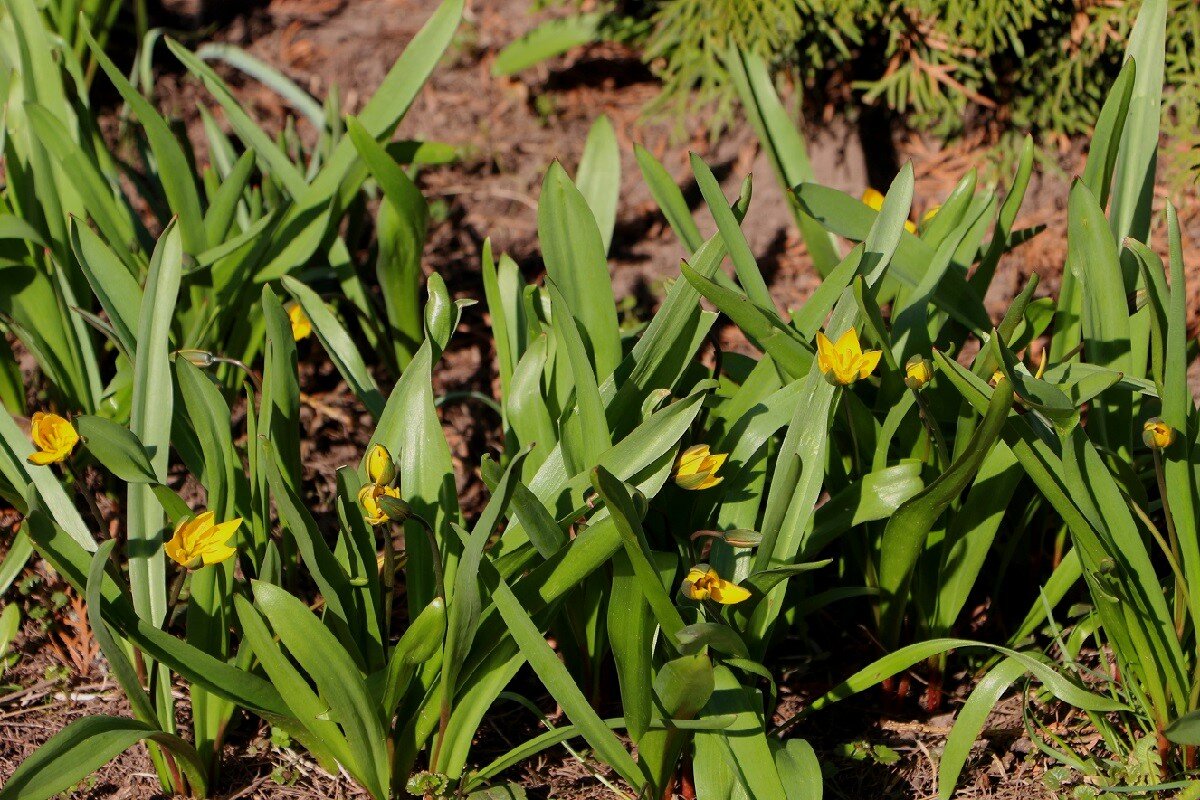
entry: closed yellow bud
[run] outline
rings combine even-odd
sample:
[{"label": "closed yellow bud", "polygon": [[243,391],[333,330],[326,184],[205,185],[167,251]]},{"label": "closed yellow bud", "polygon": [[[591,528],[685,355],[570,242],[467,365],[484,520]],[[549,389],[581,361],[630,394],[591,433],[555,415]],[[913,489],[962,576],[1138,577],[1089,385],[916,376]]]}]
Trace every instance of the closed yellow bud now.
[{"label": "closed yellow bud", "polygon": [[941,204],[936,204],[926,211],[921,220],[923,224],[931,221],[937,215],[941,208]]},{"label": "closed yellow bud", "polygon": [[299,341],[311,335],[312,329],[311,321],[303,309],[299,304],[292,304],[288,310],[288,314],[294,340]]},{"label": "closed yellow bud", "polygon": [[684,581],[682,588],[684,595],[694,600],[711,599],[723,605],[735,604],[748,599],[751,595],[749,591],[737,584],[722,578],[715,569],[703,564],[692,567]]},{"label": "closed yellow bud", "polygon": [[376,444],[371,449],[367,458],[367,472],[369,479],[372,483],[385,485],[391,484],[396,475],[396,468],[390,453],[384,445]]},{"label": "closed yellow bud", "polygon": [[1175,439],[1175,430],[1159,417],[1155,417],[1145,421],[1143,429],[1143,441],[1149,448],[1160,450],[1169,447]]},{"label": "closed yellow bud", "polygon": [[881,211],[885,199],[883,194],[874,188],[867,188],[863,193],[861,197],[861,201],[870,208],[875,211]]},{"label": "closed yellow bud", "polygon": [[852,328],[841,335],[836,342],[831,341],[823,332],[817,332],[817,357],[818,367],[829,382],[838,385],[848,385],[859,379],[866,378],[874,371],[881,357],[881,351],[877,350],[862,351],[856,330]]},{"label": "closed yellow bud", "polygon": [[674,478],[677,485],[686,490],[703,490],[719,484],[723,479],[715,474],[728,457],[727,454],[712,454],[708,445],[696,445],[690,447],[681,454],[676,465]]},{"label": "closed yellow bud", "polygon": [[996,369],[991,377],[988,384],[993,387],[997,386],[1001,381],[1005,380],[1005,375],[1003,371],[999,369]]},{"label": "closed yellow bud", "polygon": [[38,450],[27,457],[28,462],[37,465],[45,465],[65,460],[79,440],[78,433],[67,419],[53,413],[35,412],[31,422],[31,438]]},{"label": "closed yellow bud", "polygon": [[[870,208],[877,212],[881,210],[885,199],[883,194],[874,188],[868,188],[863,193],[861,197],[861,201]],[[910,220],[906,220],[905,225],[905,229],[910,233],[916,234],[917,230],[917,226]]]},{"label": "closed yellow bud", "polygon": [[926,359],[918,355],[913,355],[906,364],[905,384],[911,389],[920,390],[932,380],[933,372],[931,363]]},{"label": "closed yellow bud", "polygon": [[242,523],[242,518],[236,518],[219,524],[215,523],[215,512],[207,511],[194,517],[186,518],[178,523],[171,539],[167,541],[164,548],[167,555],[181,566],[190,569],[220,563],[233,555],[237,550],[228,543]]}]

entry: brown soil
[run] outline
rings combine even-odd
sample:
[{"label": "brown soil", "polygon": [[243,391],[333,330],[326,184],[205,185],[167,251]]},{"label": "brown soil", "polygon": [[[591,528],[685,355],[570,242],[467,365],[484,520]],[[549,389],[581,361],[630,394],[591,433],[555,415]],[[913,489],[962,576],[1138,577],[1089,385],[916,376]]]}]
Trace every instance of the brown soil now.
[{"label": "brown soil", "polygon": [[[441,274],[457,297],[482,298],[479,261],[483,239],[515,258],[531,280],[542,272],[536,233],[536,204],[544,168],[556,157],[573,170],[589,127],[600,112],[613,121],[623,152],[622,199],[611,261],[618,293],[637,297],[637,314],[651,310],[684,254],[645,188],[632,156],[632,143],[644,143],[694,196],[686,152],[696,150],[712,165],[731,196],[745,173],[756,175],[753,211],[747,218],[746,233],[780,304],[796,308],[818,284],[767,161],[747,128],[729,130],[713,143],[700,108],[683,139],[672,122],[643,118],[642,108],[656,93],[654,78],[634,54],[612,46],[594,47],[509,79],[491,77],[490,64],[498,50],[535,24],[525,0],[473,0],[457,40],[401,127],[403,136],[451,142],[464,151],[461,163],[421,173],[426,198],[443,209],[431,230],[425,269]],[[346,113],[358,111],[437,2],[433,0],[273,0],[235,18],[215,35],[277,66],[319,98],[337,83]],[[0,683],[0,783],[40,744],[76,717],[99,713],[128,715],[127,703],[86,645],[86,626],[63,614],[47,629],[28,619],[15,648],[22,656]],[[929,797],[935,792],[936,761],[952,717],[881,719],[870,694],[822,718],[837,717],[836,736],[819,727],[797,731],[812,737],[828,766],[827,795],[839,798]],[[334,468],[357,457],[368,438],[370,422],[315,344],[302,347],[306,477],[316,507],[329,497]],[[233,732],[216,796],[227,798],[348,798],[365,796],[343,777],[325,774],[302,751],[270,744],[269,731],[246,719]],[[1064,209],[1069,177],[1080,169],[1081,154],[1069,150],[1053,155],[1032,189],[1019,225],[1048,224],[1052,230],[1005,260],[987,301],[997,316],[1031,272],[1045,279],[1040,293],[1054,291],[1064,258]],[[1013,700],[1000,704],[959,788],[961,797],[1034,798],[1054,796],[1041,780],[1046,766],[1024,734],[1019,708]],[[932,206],[967,168],[981,165],[986,179],[994,152],[974,141],[938,149],[917,136],[899,141],[900,157],[913,160],[918,175],[917,212]],[[464,389],[492,393],[495,373],[483,310],[472,307],[435,377],[437,394]],[[865,186],[868,159],[852,126],[836,120],[809,128],[810,154],[819,181],[858,194]],[[494,420],[477,406],[449,404],[442,416],[458,466],[464,507],[477,508],[483,495],[473,469],[480,454],[499,447]],[[560,748],[513,770],[510,778],[529,788],[531,797],[570,798],[612,797],[591,770]],[[104,768],[71,796],[83,798],[146,798],[158,796],[158,783],[145,752],[135,748]],[[498,707],[479,734],[478,758],[504,751],[506,741],[538,728],[525,711]],[[196,102],[212,105],[193,81],[170,72],[159,81],[159,96],[167,108],[194,122]],[[270,90],[229,77],[257,120],[279,127],[287,110]],[[59,586],[40,564],[27,572],[42,582],[21,599],[29,609],[45,602]],[[794,711],[810,692],[784,681],[779,718]],[[1187,250],[1195,253],[1198,205],[1186,198]],[[877,744],[891,748],[900,760],[863,754]],[[695,212],[703,231],[714,229],[705,211]],[[524,676],[523,687],[538,699],[537,682]],[[745,346],[728,330],[722,335],[730,346]],[[542,694],[542,708],[553,713],[552,702]]]}]

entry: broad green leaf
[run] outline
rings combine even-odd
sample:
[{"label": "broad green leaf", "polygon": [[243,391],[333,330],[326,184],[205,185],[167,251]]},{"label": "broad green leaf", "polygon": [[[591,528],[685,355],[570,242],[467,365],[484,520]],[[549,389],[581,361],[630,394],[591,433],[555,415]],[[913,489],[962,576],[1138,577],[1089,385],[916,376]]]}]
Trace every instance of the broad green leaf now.
[{"label": "broad green leaf", "polygon": [[771,72],[760,57],[741,49],[732,48],[726,55],[725,61],[732,80],[761,146],[766,150],[810,255],[819,274],[826,277],[840,260],[834,236],[804,211],[792,192],[791,188],[815,179],[802,133],[776,93]]},{"label": "broad green leaf", "polygon": [[695,253],[705,242],[691,214],[691,210],[682,192],[668,171],[646,148],[639,144],[635,146],[635,155],[644,180],[652,195],[662,211],[670,226],[689,254]]},{"label": "broad green leaf", "polygon": [[103,417],[82,415],[74,423],[86,447],[101,464],[120,479],[128,483],[161,483],[151,460],[151,456],[138,438],[126,428]]},{"label": "broad green leaf", "polygon": [[[169,360],[171,325],[174,318],[181,278],[183,253],[179,229],[171,223],[163,233],[154,251],[140,306],[130,422],[130,430],[150,454],[150,462],[157,484],[166,482],[174,395]],[[152,624],[162,624],[166,614],[166,572],[162,547],[163,513],[152,489],[146,485],[131,485],[128,489],[128,552],[130,583],[137,612]]]},{"label": "broad green leaf", "polygon": [[345,329],[316,293],[297,279],[287,276],[282,281],[283,286],[301,307],[311,322],[315,332],[340,373],[373,417],[379,420],[384,410],[384,400],[355,344]]},{"label": "broad green leaf", "polygon": [[563,18],[548,20],[520,38],[506,45],[497,55],[490,70],[494,76],[508,76],[566,52],[574,48],[598,40],[604,15],[600,13],[576,13]]},{"label": "broad green leaf", "polygon": [[698,185],[721,235],[735,268],[738,279],[750,300],[762,309],[775,310],[774,301],[737,219],[712,171],[699,156],[693,153],[691,157],[691,165]]},{"label": "broad green leaf", "polygon": [[282,588],[256,580],[253,584],[255,601],[283,644],[313,681],[322,700],[329,704],[329,715],[345,732],[349,747],[361,767],[359,777],[375,798],[385,798],[390,780],[390,766],[383,727],[376,704],[371,699],[354,661],[333,635],[301,601]]},{"label": "broad green leaf", "polygon": [[602,760],[610,766],[625,780],[635,787],[641,786],[646,781],[642,771],[619,740],[596,713],[576,684],[572,677],[505,581],[497,575],[493,601],[524,656],[555,700]]},{"label": "broad green leaf", "polygon": [[575,413],[567,419],[564,442],[567,446],[568,464],[574,472],[578,472],[597,462],[601,454],[611,447],[612,443],[596,378],[593,372],[580,330],[566,300],[555,283],[549,282],[547,288],[551,301],[551,314],[559,352],[563,354],[570,367],[575,397]]},{"label": "broad green leaf", "polygon": [[538,232],[548,275],[563,294],[571,314],[578,321],[598,378],[601,382],[612,373],[622,358],[616,310],[603,241],[587,201],[559,163],[555,162],[546,173],[538,206]]},{"label": "broad green leaf", "polygon": [[85,28],[84,33],[94,58],[137,117],[146,135],[155,160],[156,174],[178,223],[183,250],[190,255],[200,254],[210,243],[205,232],[199,197],[193,178],[194,170],[170,127],[154,108],[128,81],[89,32]]},{"label": "broad green leaf", "polygon": [[75,720],[22,762],[0,791],[0,800],[47,800],[69,789],[118,755],[142,741],[150,741],[170,752],[196,794],[204,797],[206,790],[204,769],[194,749],[179,737],[165,733],[140,721],[100,715]]},{"label": "broad green leaf", "polygon": [[601,235],[604,251],[608,252],[611,247],[621,187],[620,152],[616,136],[608,116],[601,115],[596,120],[589,131],[576,175],[577,186],[591,209]]},{"label": "broad green leaf", "polygon": [[966,489],[996,441],[1006,420],[1014,398],[1012,382],[1003,380],[996,388],[984,419],[961,455],[933,482],[911,499],[905,502],[889,520],[880,545],[879,585],[881,589],[880,610],[880,627],[884,641],[894,646],[898,640],[908,602],[909,583],[929,533],[947,507]]},{"label": "broad green leaf", "polygon": [[354,117],[347,118],[347,130],[359,153],[385,194],[386,202],[380,209],[378,220],[380,246],[377,264],[377,274],[385,304],[389,328],[399,365],[403,367],[410,361],[422,337],[422,325],[420,299],[421,259],[426,237],[428,207],[420,191],[404,171],[368,133]]},{"label": "broad green leaf", "polygon": [[1011,657],[1003,660],[978,682],[956,717],[954,725],[944,747],[938,768],[938,800],[948,800],[953,796],[961,771],[967,760],[995,705],[1012,684],[1027,672],[1026,664]]}]

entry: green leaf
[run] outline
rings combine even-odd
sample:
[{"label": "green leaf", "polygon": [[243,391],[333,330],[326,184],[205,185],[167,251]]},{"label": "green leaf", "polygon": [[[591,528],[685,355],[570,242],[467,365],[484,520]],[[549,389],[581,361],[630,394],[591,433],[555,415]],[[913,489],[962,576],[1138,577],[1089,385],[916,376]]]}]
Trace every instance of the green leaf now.
[{"label": "green leaf", "polygon": [[[805,210],[832,232],[856,241],[866,241],[877,214],[858,200],[842,192],[812,183],[805,183],[795,188],[796,195]],[[991,329],[991,321],[979,297],[966,281],[961,268],[956,265],[949,269],[934,294],[934,301],[939,308],[975,332],[982,332]],[[925,266],[932,261],[936,250],[913,235],[901,230],[899,243],[891,260],[887,274],[906,288],[915,288],[925,273]]]},{"label": "green leaf", "polygon": [[567,716],[579,729],[581,734],[595,750],[597,755],[626,781],[636,788],[645,784],[645,777],[622,743],[595,712],[558,656],[542,636],[535,624],[505,581],[497,575],[493,600],[522,654]]},{"label": "green leaf", "polygon": [[384,719],[390,722],[393,715],[418,667],[435,656],[441,649],[445,640],[447,624],[446,606],[444,598],[436,597],[411,622],[395,647],[388,662],[382,704]]},{"label": "green leaf", "polygon": [[102,580],[105,568],[116,544],[116,540],[108,540],[101,544],[94,555],[89,570],[85,592],[88,622],[95,640],[108,663],[111,672],[129,701],[134,716],[140,721],[161,730],[153,703],[149,695],[143,687],[135,669],[124,647],[119,644],[113,636],[102,616]]},{"label": "green leaf", "polygon": [[655,625],[645,593],[641,591],[638,576],[626,552],[618,552],[612,558],[613,575],[607,611],[607,631],[618,678],[621,703],[626,715],[628,732],[634,743],[639,742],[648,728],[653,707],[653,638]]},{"label": "green leaf", "polygon": [[[130,431],[150,453],[150,463],[157,483],[166,483],[174,394],[169,363],[170,336],[181,279],[183,253],[179,229],[171,222],[161,236],[152,257],[140,308],[133,382]],[[161,624],[166,614],[166,574],[161,535],[164,526],[162,510],[150,486],[134,484],[128,487],[128,554],[130,583],[137,612],[152,624]]]},{"label": "green leaf", "polygon": [[520,38],[504,47],[492,63],[491,71],[494,76],[508,76],[575,48],[597,40],[600,36],[600,27],[605,15],[599,13],[575,13],[562,18],[548,20]]},{"label": "green leaf", "polygon": [[880,546],[879,586],[881,590],[880,609],[880,627],[883,640],[893,646],[898,641],[908,600],[909,583],[929,533],[947,507],[966,489],[996,441],[1005,423],[1014,398],[1012,382],[1003,380],[996,388],[984,419],[959,457],[932,483],[901,506],[888,522]]},{"label": "green leaf", "polygon": [[684,654],[691,654],[703,648],[708,647],[725,654],[742,658],[749,658],[749,651],[741,637],[729,626],[717,623],[696,623],[677,630],[675,636]]},{"label": "green leaf", "polygon": [[731,48],[725,59],[730,76],[760,143],[770,159],[777,178],[786,195],[789,206],[819,275],[826,277],[840,260],[834,236],[803,210],[790,188],[815,180],[803,135],[776,93],[771,72],[763,59],[743,49]]},{"label": "green leaf", "polygon": [[387,203],[381,207],[378,221],[380,245],[377,266],[377,274],[385,304],[389,328],[399,365],[405,367],[422,339],[422,323],[420,303],[421,258],[426,238],[428,208],[422,193],[404,171],[368,133],[354,117],[348,117],[347,131],[356,148],[384,193]]},{"label": "green leaf", "polygon": [[646,148],[639,144],[635,146],[635,156],[645,182],[672,229],[683,244],[689,254],[695,253],[705,242],[691,214],[691,210],[682,192],[668,171]]},{"label": "green leaf", "polygon": [[[449,524],[460,520],[453,462],[434,404],[432,385],[433,346],[427,340],[421,347],[393,390],[373,435],[363,453],[369,453],[373,444],[382,444],[397,458],[398,480],[403,500],[410,504],[415,513],[431,523],[443,541],[451,536]],[[408,521],[405,530],[408,567],[406,574],[409,613],[415,614],[427,606],[434,596],[433,564],[428,541],[416,522]]]},{"label": "green leaf", "polygon": [[[1122,275],[1122,269],[1116,246],[1101,208],[1083,183],[1077,180],[1072,187],[1068,208],[1068,246],[1067,263],[1079,287],[1082,300],[1082,330],[1087,349],[1087,362],[1128,374],[1134,374],[1131,348],[1131,322],[1126,299],[1127,285]],[[1104,402],[1097,404],[1089,418],[1089,427],[1094,427],[1094,437],[1103,444],[1127,454],[1131,446],[1132,407],[1128,398],[1111,392]]]},{"label": "green leaf", "polygon": [[110,59],[88,30],[84,27],[84,34],[95,59],[137,117],[145,132],[156,163],[156,175],[161,182],[170,207],[177,219],[184,252],[193,255],[200,254],[210,243],[207,238],[192,166],[171,129],[150,103],[134,88]]},{"label": "green leaf", "polygon": [[1129,100],[1127,121],[1121,132],[1119,153],[1116,162],[1111,208],[1111,228],[1114,240],[1120,242],[1129,237],[1144,242],[1148,241],[1158,153],[1162,94],[1164,81],[1165,33],[1168,13],[1166,0],[1147,0],[1140,7],[1128,44],[1126,57],[1137,64]]},{"label": "green leaf", "polygon": [[611,447],[611,439],[595,374],[592,370],[580,331],[565,299],[554,282],[549,281],[547,287],[551,300],[551,314],[558,345],[570,367],[574,385],[576,414],[567,421],[565,442],[568,446],[569,465],[573,472],[578,472],[597,462],[601,454]]},{"label": "green leaf", "polygon": [[1117,78],[1110,87],[1091,136],[1085,169],[1082,179],[1102,207],[1107,207],[1114,172],[1126,123],[1136,75],[1136,62],[1131,58],[1127,58]]},{"label": "green leaf", "polygon": [[563,294],[571,314],[579,324],[595,368],[596,377],[601,381],[609,376],[621,361],[621,348],[616,310],[603,241],[587,200],[556,161],[546,173],[538,206],[538,232],[548,275]]},{"label": "green leaf", "polygon": [[597,466],[592,472],[592,481],[598,493],[602,496],[620,535],[636,579],[657,621],[667,636],[676,639],[684,626],[683,620],[664,588],[653,563],[653,558],[632,499],[624,483],[602,466]]},{"label": "green leaf", "polygon": [[384,409],[384,400],[355,344],[345,329],[316,293],[297,279],[285,275],[282,281],[283,286],[301,307],[312,323],[313,329],[337,368],[352,390],[374,418],[379,419]]},{"label": "green leaf", "polygon": [[232,45],[208,42],[196,50],[196,57],[208,61],[219,60],[243,72],[277,93],[297,111],[309,120],[317,131],[323,131],[325,127],[325,114],[320,104],[307,92],[275,68],[255,57],[243,49]]},{"label": "green leaf", "polygon": [[868,688],[933,656],[953,650],[968,648],[985,648],[1006,656],[1022,664],[1025,670],[1033,674],[1058,699],[1082,710],[1104,712],[1119,711],[1128,707],[1119,701],[1087,690],[1074,683],[1041,658],[987,643],[961,639],[935,639],[906,646],[886,655],[859,671],[812,702],[807,710],[785,722],[777,731],[780,735],[798,720]]},{"label": "green leaf", "polygon": [[151,457],[137,436],[124,427],[103,417],[83,415],[75,419],[75,425],[86,447],[99,462],[121,480],[130,483],[157,483],[161,482],[151,462]]},{"label": "green leaf", "polygon": [[954,725],[947,739],[938,767],[938,800],[948,800],[953,796],[961,771],[964,766],[995,705],[1012,684],[1027,672],[1026,664],[1012,658],[1005,658],[978,682],[956,717]]},{"label": "green leaf", "polygon": [[750,300],[760,308],[775,311],[774,301],[737,219],[712,171],[698,155],[692,153],[690,158],[692,169],[701,192],[718,228],[735,268],[738,279]]},{"label": "green leaf", "polygon": [[136,353],[136,339],[134,333],[138,328],[142,291],[129,269],[131,265],[124,264],[90,227],[72,218],[70,222],[70,232],[72,248],[81,270],[108,317],[109,322],[129,357],[133,358]]},{"label": "green leaf", "polygon": [[589,130],[577,172],[576,183],[592,212],[600,232],[604,250],[607,254],[611,247],[621,186],[620,151],[614,130],[608,116],[600,115]]},{"label": "green leaf", "polygon": [[252,650],[271,683],[278,688],[296,725],[306,732],[325,752],[320,755],[327,755],[350,769],[358,770],[359,766],[342,731],[330,716],[330,704],[319,697],[309,682],[286,656],[260,613],[248,599],[239,594],[234,596],[234,604],[247,646]]},{"label": "green leaf", "polygon": [[204,796],[206,792],[204,769],[194,749],[180,738],[163,732],[140,721],[100,715],[75,720],[22,762],[0,791],[0,800],[47,800],[69,789],[118,755],[142,741],[151,741],[169,751],[175,758],[196,795]]},{"label": "green leaf", "polygon": [[354,661],[333,635],[301,601],[280,587],[255,580],[252,584],[256,602],[283,644],[313,681],[322,700],[329,704],[329,717],[345,731],[349,748],[360,766],[359,777],[375,798],[385,798],[390,784],[390,766],[383,727],[376,704],[371,699]]}]

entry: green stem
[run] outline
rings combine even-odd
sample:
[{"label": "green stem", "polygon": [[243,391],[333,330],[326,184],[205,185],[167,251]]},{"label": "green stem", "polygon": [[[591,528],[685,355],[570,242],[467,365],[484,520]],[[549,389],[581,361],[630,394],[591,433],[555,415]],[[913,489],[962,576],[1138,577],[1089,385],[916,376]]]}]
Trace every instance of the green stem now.
[{"label": "green stem", "polygon": [[947,469],[951,462],[946,444],[939,427],[933,417],[926,399],[920,390],[913,389],[918,408],[919,416],[929,437],[935,444],[941,469]]}]

